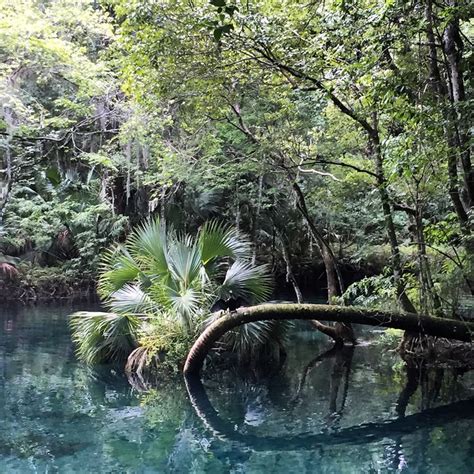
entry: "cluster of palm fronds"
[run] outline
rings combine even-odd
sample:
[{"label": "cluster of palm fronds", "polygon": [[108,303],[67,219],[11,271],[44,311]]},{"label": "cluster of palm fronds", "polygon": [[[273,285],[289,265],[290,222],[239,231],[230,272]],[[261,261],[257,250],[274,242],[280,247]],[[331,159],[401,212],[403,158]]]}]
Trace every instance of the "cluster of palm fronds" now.
[{"label": "cluster of palm fronds", "polygon": [[[129,236],[124,244],[117,245],[106,253],[102,265],[99,283],[99,293],[105,305],[110,309],[111,313],[77,313],[73,315],[71,325],[79,357],[88,363],[119,359],[140,347],[140,334],[147,334],[146,325],[154,320],[165,320],[181,327],[186,334],[196,335],[217,303],[222,307],[231,307],[241,304],[257,304],[268,299],[272,291],[272,280],[266,268],[251,263],[251,246],[248,240],[235,229],[213,221],[204,224],[195,236],[180,233],[156,219],[141,225]],[[244,331],[236,331],[226,342],[229,350],[249,351],[251,344],[259,346],[278,334],[270,323],[256,324]],[[160,341],[157,351],[163,351],[163,337]],[[147,335],[147,354],[150,355],[149,339]]]}]

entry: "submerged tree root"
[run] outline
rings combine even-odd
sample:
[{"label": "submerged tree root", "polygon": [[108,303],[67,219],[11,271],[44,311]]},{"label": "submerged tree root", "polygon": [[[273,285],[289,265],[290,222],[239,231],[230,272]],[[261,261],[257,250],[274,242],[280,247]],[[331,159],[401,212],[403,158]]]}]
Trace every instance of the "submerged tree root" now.
[{"label": "submerged tree root", "polygon": [[408,366],[417,366],[422,362],[425,366],[430,367],[459,368],[465,370],[474,369],[474,345],[471,343],[450,340],[446,338],[439,338],[423,335],[412,335],[404,339],[398,350],[402,359],[406,362]]}]

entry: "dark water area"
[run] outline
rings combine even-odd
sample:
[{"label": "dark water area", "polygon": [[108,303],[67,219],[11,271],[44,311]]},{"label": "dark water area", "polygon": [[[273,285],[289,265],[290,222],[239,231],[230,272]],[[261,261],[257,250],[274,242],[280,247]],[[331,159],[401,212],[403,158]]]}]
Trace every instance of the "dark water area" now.
[{"label": "dark water area", "polygon": [[371,472],[474,473],[474,375],[450,369],[416,369],[407,371],[399,357],[374,343],[374,333],[364,330],[359,336],[363,342],[354,349],[330,350],[327,340],[301,324],[295,325],[288,348],[288,358],[280,374],[256,381],[249,373],[246,379],[224,371],[204,378],[204,385],[190,381],[190,395],[180,376],[145,393],[132,386],[120,371],[111,367],[88,369],[76,361],[67,324],[67,314],[84,306],[55,305],[31,307],[5,306],[0,309],[0,473],[293,473],[366,473]]}]

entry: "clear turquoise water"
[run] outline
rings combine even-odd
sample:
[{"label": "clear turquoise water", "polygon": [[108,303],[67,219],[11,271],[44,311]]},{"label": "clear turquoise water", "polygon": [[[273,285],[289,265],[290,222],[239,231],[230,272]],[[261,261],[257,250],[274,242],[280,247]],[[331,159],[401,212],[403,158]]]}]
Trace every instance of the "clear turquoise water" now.
[{"label": "clear turquoise water", "polygon": [[368,341],[355,349],[330,353],[318,358],[328,348],[325,340],[299,326],[293,332],[287,361],[280,375],[257,381],[218,372],[212,378],[206,377],[203,387],[193,385],[190,398],[181,379],[160,384],[152,390],[142,393],[136,383],[134,388],[117,369],[105,366],[91,372],[75,360],[66,321],[67,315],[75,308],[68,306],[12,307],[0,309],[0,473],[60,472],[99,473],[350,473],[387,472],[474,473],[474,408],[472,402],[451,405],[474,396],[474,378],[471,373],[460,374],[449,370],[414,370],[409,376],[397,357],[370,342],[368,332],[360,337]]}]

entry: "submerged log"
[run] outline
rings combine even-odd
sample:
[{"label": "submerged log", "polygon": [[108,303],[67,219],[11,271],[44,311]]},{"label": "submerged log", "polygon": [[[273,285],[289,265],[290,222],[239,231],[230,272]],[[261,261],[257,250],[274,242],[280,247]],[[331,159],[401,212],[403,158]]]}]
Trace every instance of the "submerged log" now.
[{"label": "submerged log", "polygon": [[268,320],[285,320],[289,319],[302,320],[321,320],[394,328],[421,334],[452,339],[467,342],[472,342],[474,333],[474,323],[407,313],[396,313],[353,307],[320,305],[316,304],[266,304],[257,306],[241,308],[218,319],[203,332],[195,342],[189,353],[183,370],[186,375],[199,374],[205,359],[217,340],[230,330],[247,323]]}]

